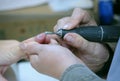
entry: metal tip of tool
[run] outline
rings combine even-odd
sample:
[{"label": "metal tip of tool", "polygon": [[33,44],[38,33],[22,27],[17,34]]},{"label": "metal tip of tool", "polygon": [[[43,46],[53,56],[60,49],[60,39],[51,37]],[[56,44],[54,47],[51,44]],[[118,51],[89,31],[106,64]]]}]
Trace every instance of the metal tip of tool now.
[{"label": "metal tip of tool", "polygon": [[55,34],[57,33],[46,31],[45,34]]},{"label": "metal tip of tool", "polygon": [[62,37],[62,30],[58,30],[57,32],[53,32],[47,31],[45,33],[46,35],[51,34],[55,34],[61,37]]}]

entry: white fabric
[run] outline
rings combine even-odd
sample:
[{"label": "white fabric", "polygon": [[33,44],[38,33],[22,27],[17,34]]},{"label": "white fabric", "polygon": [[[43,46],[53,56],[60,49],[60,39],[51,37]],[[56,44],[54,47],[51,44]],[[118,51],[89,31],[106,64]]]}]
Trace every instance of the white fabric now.
[{"label": "white fabric", "polygon": [[93,1],[91,0],[49,0],[49,4],[52,10],[55,11],[64,11],[77,7],[88,9],[92,8],[93,6]]},{"label": "white fabric", "polygon": [[47,0],[0,0],[0,11],[12,10],[17,9],[29,7],[31,7],[35,6],[40,5],[47,2]]},{"label": "white fabric", "polygon": [[85,8],[89,9],[87,8],[92,8],[93,6],[93,1],[91,0],[0,0],[0,11],[4,11],[11,10],[19,9],[28,7],[32,7],[40,5],[46,3],[48,3],[50,7],[53,11],[64,11],[77,7]]},{"label": "white fabric", "polygon": [[31,66],[30,62],[22,62],[20,63],[14,64],[10,67],[12,68],[10,68],[6,71],[5,76],[6,77],[8,81],[59,81],[57,79],[50,77],[46,75],[42,74],[38,72]]}]

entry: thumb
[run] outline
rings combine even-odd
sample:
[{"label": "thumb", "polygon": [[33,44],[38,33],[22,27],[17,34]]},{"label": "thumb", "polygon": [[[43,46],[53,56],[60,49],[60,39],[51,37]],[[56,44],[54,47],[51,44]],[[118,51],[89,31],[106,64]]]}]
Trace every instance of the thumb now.
[{"label": "thumb", "polygon": [[75,33],[69,33],[65,35],[64,38],[64,39],[68,45],[72,46],[82,51],[87,49],[89,46],[89,42],[86,40],[81,36]]},{"label": "thumb", "polygon": [[42,49],[41,44],[38,43],[33,41],[34,42],[25,43],[21,43],[20,46],[21,49],[24,53],[33,55],[34,54],[38,54],[41,50]]},{"label": "thumb", "polygon": [[6,80],[0,73],[0,81],[9,81],[7,80]]}]

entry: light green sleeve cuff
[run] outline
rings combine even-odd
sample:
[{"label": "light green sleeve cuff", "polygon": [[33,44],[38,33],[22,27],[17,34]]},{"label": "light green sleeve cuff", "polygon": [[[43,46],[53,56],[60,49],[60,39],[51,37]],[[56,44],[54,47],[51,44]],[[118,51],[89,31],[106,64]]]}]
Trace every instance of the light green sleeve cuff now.
[{"label": "light green sleeve cuff", "polygon": [[99,77],[88,68],[84,65],[80,64],[76,64],[71,66],[70,66],[63,74],[60,81],[106,81],[104,80]]}]

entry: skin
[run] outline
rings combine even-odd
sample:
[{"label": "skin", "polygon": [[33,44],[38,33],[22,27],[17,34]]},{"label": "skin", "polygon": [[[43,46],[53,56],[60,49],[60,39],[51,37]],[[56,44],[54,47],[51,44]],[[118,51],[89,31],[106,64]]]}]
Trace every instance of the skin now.
[{"label": "skin", "polygon": [[[103,66],[106,61],[108,60],[109,56],[108,50],[104,47],[105,46],[101,44],[96,42],[92,42],[88,41],[81,36],[75,33],[69,33],[65,35],[63,39],[62,39],[55,35],[48,35],[49,38],[52,38],[58,41],[60,45],[61,45],[68,48],[69,49],[79,58],[92,70],[95,72],[99,71]],[[79,8],[75,8],[71,16],[70,17],[66,17],[59,19],[57,23],[54,28],[54,32],[55,32],[60,29],[62,28],[63,29],[67,29],[67,30],[82,26],[88,26],[93,25],[93,26],[97,25],[96,23],[87,12]],[[40,42],[40,38],[39,34],[36,38],[36,41],[39,42]]]},{"label": "skin", "polygon": [[40,38],[39,42],[36,42],[36,38],[29,39],[21,43],[21,48],[24,52],[25,53],[29,55],[29,59],[31,64],[38,72],[49,75],[55,78],[60,79],[61,76],[66,69],[72,65],[77,64],[85,64],[77,57],[67,48],[60,45],[59,44],[57,41],[48,37],[43,33],[41,35],[40,33]]},{"label": "skin", "polygon": [[[108,59],[109,58],[109,54],[107,50],[103,45],[99,43],[93,42],[88,41],[79,35],[75,33],[69,33],[65,35],[63,39],[62,39],[55,35],[46,35],[43,33],[42,33],[31,39],[29,39],[21,43],[21,45],[23,52],[28,54],[29,56],[30,61],[32,65],[37,71],[51,76],[59,79],[65,70],[72,65],[77,64],[84,64],[88,66],[89,68],[95,72],[101,69],[104,64]],[[96,25],[95,21],[91,18],[87,12],[78,8],[76,8],[73,12],[72,16],[63,18],[57,21],[59,22],[54,26],[54,31],[56,31],[61,28],[66,29],[71,29],[79,26]]]},{"label": "skin", "polygon": [[25,57],[25,54],[20,50],[19,45],[21,43],[15,40],[0,40],[0,81],[7,81],[3,76],[4,73],[11,64],[15,63],[21,59]]},{"label": "skin", "polygon": [[0,57],[1,57],[0,61],[0,65],[5,65],[3,66],[8,65],[10,65],[16,62],[24,57],[24,55],[22,51],[20,50],[19,45],[21,43],[15,40],[4,40],[2,41],[1,39],[0,44],[0,49],[1,47],[0,52]]},{"label": "skin", "polygon": [[[69,33],[65,35],[63,39],[61,39],[57,36],[51,36],[43,34],[40,34],[35,37],[29,39],[21,43],[20,48],[19,47],[20,42],[16,41],[17,40],[0,41],[0,58],[1,56],[0,63],[0,81],[6,81],[6,79],[2,76],[6,70],[11,64],[15,63],[21,59],[26,57],[27,56],[28,56],[32,65],[37,71],[42,73],[47,74],[56,78],[60,79],[60,77],[65,70],[72,65],[77,64],[84,64],[84,63],[95,72],[99,70],[104,64],[107,60],[109,56],[108,52],[105,47],[101,44],[88,41],[82,37],[74,33]],[[96,25],[95,21],[89,16],[87,12],[77,8],[78,9],[75,9],[72,15],[73,16],[63,18],[59,20],[58,21],[58,22],[54,28],[54,31],[56,31],[61,28],[67,29],[71,29],[79,26],[94,25]]]}]

